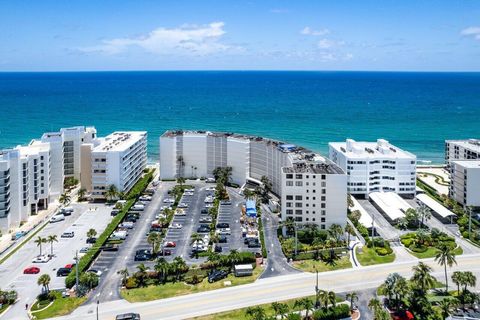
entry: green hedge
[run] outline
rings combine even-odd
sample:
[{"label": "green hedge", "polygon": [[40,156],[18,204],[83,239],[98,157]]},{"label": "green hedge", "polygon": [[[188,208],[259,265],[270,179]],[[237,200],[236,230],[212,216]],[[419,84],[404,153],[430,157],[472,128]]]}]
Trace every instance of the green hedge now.
[{"label": "green hedge", "polygon": [[[65,280],[66,287],[71,288],[75,285],[76,279],[76,268],[79,268],[79,275],[89,267],[100,251],[100,249],[105,243],[113,232],[123,220],[127,214],[130,208],[141,194],[153,177],[153,172],[149,172],[137,182],[127,195],[128,200],[122,209],[120,213],[115,216],[103,232],[97,239],[95,243],[92,247],[80,260],[77,266],[75,266]],[[137,186],[142,186],[142,190]]]},{"label": "green hedge", "polygon": [[313,315],[313,319],[316,320],[334,320],[346,318],[350,317],[350,307],[346,304],[340,304],[336,306],[326,309],[322,309],[314,311]]},{"label": "green hedge", "polygon": [[262,256],[265,258],[267,258],[267,251],[265,243],[263,225],[261,217],[261,212],[260,208],[257,209],[259,222],[258,224],[259,226],[260,240],[262,248]]}]

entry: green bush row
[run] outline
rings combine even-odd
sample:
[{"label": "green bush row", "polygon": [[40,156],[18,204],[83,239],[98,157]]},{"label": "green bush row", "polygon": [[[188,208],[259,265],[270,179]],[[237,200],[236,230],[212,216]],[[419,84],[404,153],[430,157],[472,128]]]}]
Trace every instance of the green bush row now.
[{"label": "green bush row", "polygon": [[340,304],[336,306],[326,309],[321,309],[314,311],[313,315],[313,319],[316,320],[335,320],[339,319],[348,318],[350,317],[350,307],[346,304]]},{"label": "green bush row", "polygon": [[257,208],[258,218],[259,222],[258,223],[260,236],[260,240],[262,248],[262,256],[265,258],[267,258],[267,253],[268,253],[266,248],[264,236],[264,232],[263,225],[261,217],[261,212],[260,208]]},{"label": "green bush row", "polygon": [[[75,285],[76,279],[76,268],[79,268],[79,273],[83,272],[87,269],[98,254],[101,246],[103,246],[113,232],[123,220],[127,214],[130,208],[141,194],[153,177],[153,172],[149,172],[137,182],[127,195],[128,200],[120,212],[120,213],[115,216],[103,232],[97,239],[95,243],[89,251],[82,257],[77,265],[72,270],[65,280],[66,287],[71,288]],[[143,189],[137,188],[142,185]]]}]

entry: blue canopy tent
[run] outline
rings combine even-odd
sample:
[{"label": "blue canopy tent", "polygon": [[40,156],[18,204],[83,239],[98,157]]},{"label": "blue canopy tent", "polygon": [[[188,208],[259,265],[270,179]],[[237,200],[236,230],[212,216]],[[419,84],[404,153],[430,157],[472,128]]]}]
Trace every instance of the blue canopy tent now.
[{"label": "blue canopy tent", "polygon": [[253,218],[257,217],[256,202],[253,200],[247,200],[246,203],[246,215],[249,217]]}]

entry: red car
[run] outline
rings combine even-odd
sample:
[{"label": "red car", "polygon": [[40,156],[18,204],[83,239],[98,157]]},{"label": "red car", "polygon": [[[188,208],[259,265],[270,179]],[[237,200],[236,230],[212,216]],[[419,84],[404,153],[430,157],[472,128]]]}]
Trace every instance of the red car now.
[{"label": "red car", "polygon": [[77,264],[74,263],[72,264],[68,264],[63,267],[67,269],[71,269]]},{"label": "red car", "polygon": [[165,247],[176,247],[176,243],[172,241],[167,242],[165,243]]},{"label": "red car", "polygon": [[24,269],[23,273],[26,274],[38,274],[40,272],[40,268],[36,267],[31,267]]}]

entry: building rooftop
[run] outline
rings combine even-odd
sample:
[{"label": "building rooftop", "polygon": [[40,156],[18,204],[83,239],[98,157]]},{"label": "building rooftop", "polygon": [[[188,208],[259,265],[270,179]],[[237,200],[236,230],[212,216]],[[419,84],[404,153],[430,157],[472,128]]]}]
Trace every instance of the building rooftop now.
[{"label": "building rooftop", "polygon": [[468,168],[480,168],[480,159],[476,160],[455,160],[451,161],[452,163],[457,164],[463,167]]},{"label": "building rooftop", "polygon": [[140,139],[148,133],[145,131],[125,131],[119,132],[119,131],[111,134],[105,137],[103,141],[97,146],[94,147],[92,151],[95,152],[118,151],[123,151],[129,148]]},{"label": "building rooftop", "polygon": [[346,142],[330,142],[329,146],[341,153],[345,154],[348,158],[373,158],[371,159],[380,158],[403,159],[414,159],[417,157],[415,155],[407,151],[401,149],[391,144],[387,140],[379,139],[375,142],[358,142],[352,139],[347,139]]},{"label": "building rooftop", "polygon": [[457,145],[469,150],[473,151],[480,152],[480,139],[468,139],[464,140],[446,140],[447,143]]},{"label": "building rooftop", "polygon": [[318,163],[316,162],[297,162],[293,163],[291,167],[283,167],[282,169],[284,173],[300,173],[323,174],[344,174],[343,170],[335,164],[329,161],[330,160],[325,160],[325,162]]}]

